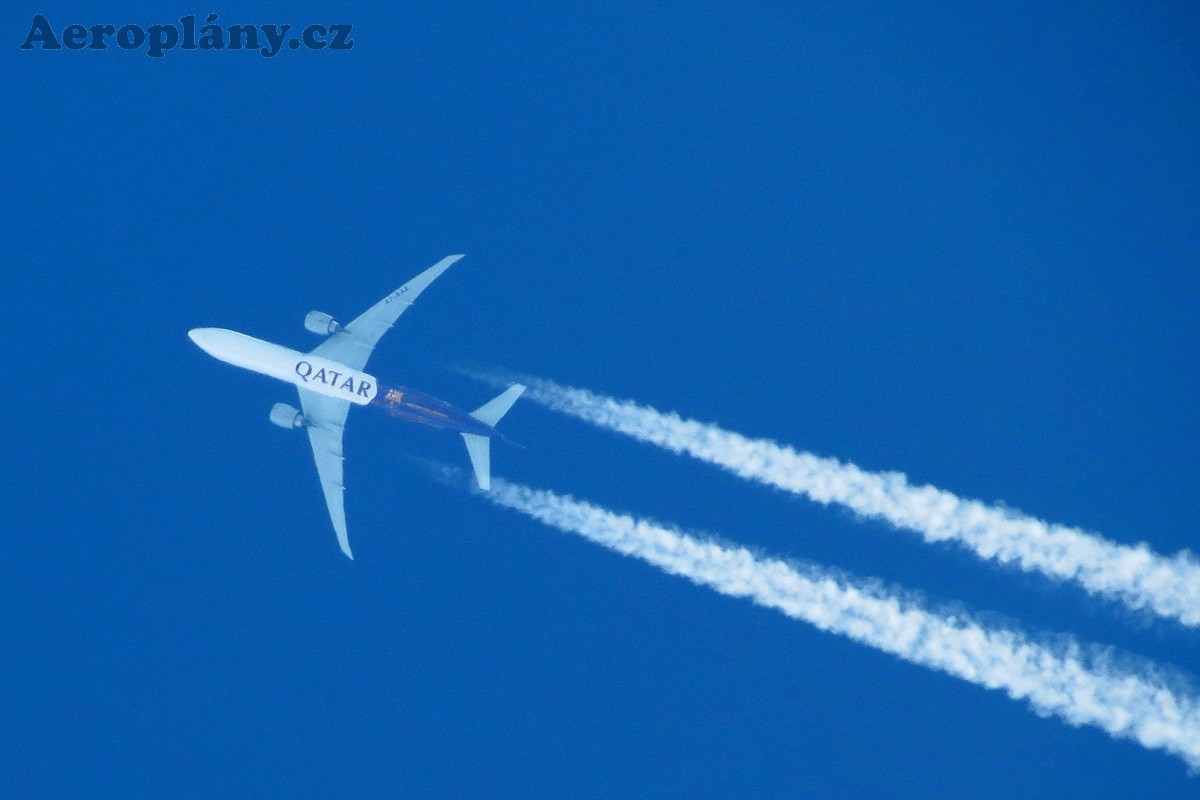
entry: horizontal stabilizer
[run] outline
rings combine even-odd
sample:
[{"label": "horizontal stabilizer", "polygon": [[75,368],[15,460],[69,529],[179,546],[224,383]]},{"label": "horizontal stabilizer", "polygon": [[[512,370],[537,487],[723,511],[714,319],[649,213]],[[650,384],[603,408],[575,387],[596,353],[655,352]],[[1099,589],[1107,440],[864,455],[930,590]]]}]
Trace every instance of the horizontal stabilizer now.
[{"label": "horizontal stabilizer", "polygon": [[486,491],[490,490],[490,438],[476,434],[462,433],[477,483],[482,490]]},{"label": "horizontal stabilizer", "polygon": [[505,414],[510,410],[512,406],[525,390],[526,386],[519,384],[514,384],[505,391],[471,413],[471,416],[489,426],[494,427]]}]

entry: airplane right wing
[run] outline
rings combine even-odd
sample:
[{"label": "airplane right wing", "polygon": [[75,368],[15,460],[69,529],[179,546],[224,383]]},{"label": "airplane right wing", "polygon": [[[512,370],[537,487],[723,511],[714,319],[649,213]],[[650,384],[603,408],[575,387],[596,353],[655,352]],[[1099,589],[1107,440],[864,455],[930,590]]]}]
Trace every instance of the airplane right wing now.
[{"label": "airplane right wing", "polygon": [[343,458],[342,449],[344,426],[351,402],[300,388],[299,395],[308,434],[328,510],[341,550],[348,558],[353,559],[348,539],[344,508]]},{"label": "airplane right wing", "polygon": [[357,370],[362,370],[379,339],[389,330],[401,314],[414,302],[418,295],[448,268],[464,256],[451,254],[426,270],[384,298],[313,350],[313,354],[336,361]]}]

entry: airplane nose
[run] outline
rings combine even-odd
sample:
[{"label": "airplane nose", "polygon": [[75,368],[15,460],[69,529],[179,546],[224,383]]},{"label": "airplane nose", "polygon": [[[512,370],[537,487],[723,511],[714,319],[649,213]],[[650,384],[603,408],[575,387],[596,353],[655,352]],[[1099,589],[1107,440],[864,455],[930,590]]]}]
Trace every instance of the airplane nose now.
[{"label": "airplane nose", "polygon": [[218,338],[215,334],[215,330],[211,328],[197,328],[188,331],[189,338],[199,347],[206,352],[212,354]]}]

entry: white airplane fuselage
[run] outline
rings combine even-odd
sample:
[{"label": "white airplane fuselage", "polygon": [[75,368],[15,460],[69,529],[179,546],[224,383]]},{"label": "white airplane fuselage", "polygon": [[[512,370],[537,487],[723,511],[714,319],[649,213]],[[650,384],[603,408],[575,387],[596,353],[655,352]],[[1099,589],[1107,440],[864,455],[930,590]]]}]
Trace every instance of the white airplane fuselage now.
[{"label": "white airplane fuselage", "polygon": [[196,328],[187,334],[200,348],[221,361],[290,383],[300,388],[362,406],[377,405],[394,417],[432,427],[494,438],[500,435],[492,426],[482,422],[467,412],[433,396],[404,386],[382,387],[374,376],[351,368],[338,362],[309,353],[304,353],[234,331],[220,328]]},{"label": "white airplane fuselage", "polygon": [[296,385],[297,387],[360,405],[369,405],[375,398],[380,388],[374,376],[350,368],[335,361],[304,353],[234,331],[220,328],[196,328],[187,334],[200,348],[221,361]]}]

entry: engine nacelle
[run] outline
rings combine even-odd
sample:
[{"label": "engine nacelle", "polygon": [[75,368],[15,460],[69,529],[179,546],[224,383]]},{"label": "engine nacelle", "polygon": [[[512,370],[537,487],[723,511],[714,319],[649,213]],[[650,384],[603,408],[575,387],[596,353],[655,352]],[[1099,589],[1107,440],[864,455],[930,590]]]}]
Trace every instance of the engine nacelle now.
[{"label": "engine nacelle", "polygon": [[331,335],[341,330],[340,324],[329,314],[319,311],[314,310],[307,313],[305,318],[304,325],[307,330],[313,333],[326,336]]},{"label": "engine nacelle", "polygon": [[301,412],[295,408],[285,403],[276,403],[272,408],[269,416],[270,422],[280,427],[287,429],[296,429],[304,427],[307,424],[305,418]]}]

